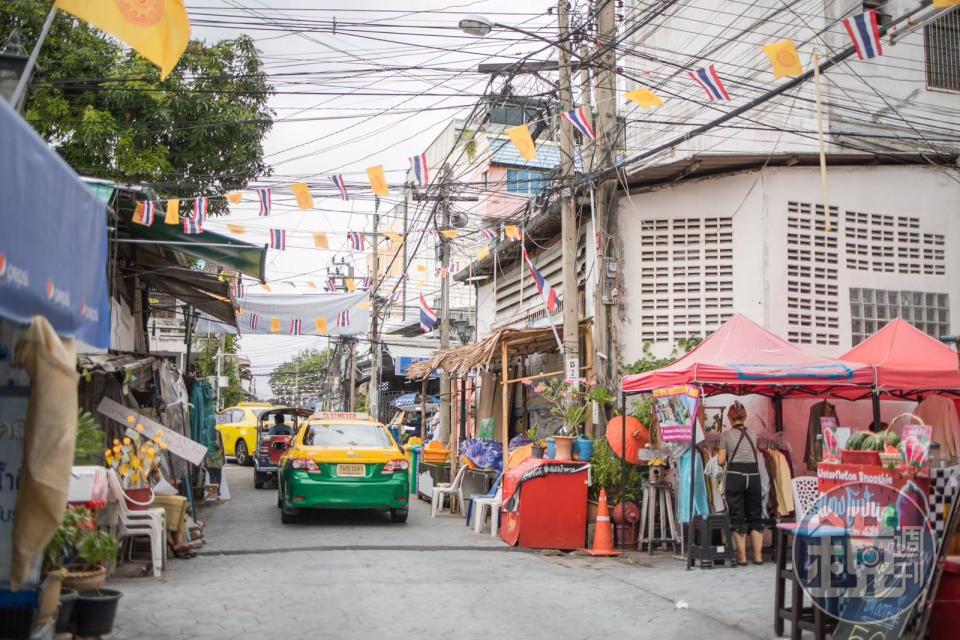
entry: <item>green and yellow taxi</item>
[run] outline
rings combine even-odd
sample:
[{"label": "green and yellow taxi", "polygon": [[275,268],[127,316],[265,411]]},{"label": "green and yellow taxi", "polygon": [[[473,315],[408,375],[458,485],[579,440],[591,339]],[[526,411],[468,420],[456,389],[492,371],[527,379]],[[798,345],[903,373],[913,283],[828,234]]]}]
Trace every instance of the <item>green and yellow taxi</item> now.
[{"label": "green and yellow taxi", "polygon": [[224,454],[229,457],[234,457],[237,464],[244,465],[252,464],[252,453],[256,450],[258,418],[266,410],[274,406],[268,402],[242,402],[235,406],[226,408],[217,414],[217,429],[221,434],[224,446]]},{"label": "green and yellow taxi", "polygon": [[392,521],[398,523],[407,521],[409,493],[408,463],[396,441],[384,425],[364,414],[341,412],[323,412],[315,414],[299,428],[290,449],[280,458],[278,476],[278,504],[283,524],[295,521],[302,509],[372,509],[389,511]]}]

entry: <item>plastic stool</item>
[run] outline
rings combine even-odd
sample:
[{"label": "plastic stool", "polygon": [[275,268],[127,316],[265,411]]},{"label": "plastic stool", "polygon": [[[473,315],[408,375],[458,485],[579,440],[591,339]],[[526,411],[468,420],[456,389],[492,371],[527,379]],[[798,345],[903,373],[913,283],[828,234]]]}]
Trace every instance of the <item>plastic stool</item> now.
[{"label": "plastic stool", "polygon": [[700,516],[695,516],[693,522],[693,538],[689,547],[690,556],[694,561],[699,560],[701,569],[712,569],[716,562],[723,562],[731,568],[736,566],[735,555],[732,543],[730,520],[728,513],[716,513],[706,517]]}]

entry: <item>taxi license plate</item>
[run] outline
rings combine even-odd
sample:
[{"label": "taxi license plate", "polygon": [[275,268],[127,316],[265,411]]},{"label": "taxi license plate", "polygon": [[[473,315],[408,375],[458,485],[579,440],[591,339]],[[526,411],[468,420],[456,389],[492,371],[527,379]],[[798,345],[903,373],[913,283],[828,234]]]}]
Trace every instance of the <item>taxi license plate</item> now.
[{"label": "taxi license plate", "polygon": [[337,475],[340,477],[365,477],[365,464],[337,464]]}]

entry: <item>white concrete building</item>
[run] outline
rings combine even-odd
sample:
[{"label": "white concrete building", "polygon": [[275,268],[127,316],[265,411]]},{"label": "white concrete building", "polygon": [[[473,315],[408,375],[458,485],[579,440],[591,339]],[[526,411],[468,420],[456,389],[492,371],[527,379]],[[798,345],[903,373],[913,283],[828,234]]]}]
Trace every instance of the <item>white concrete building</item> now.
[{"label": "white concrete building", "polygon": [[[822,74],[830,218],[825,213],[818,163],[817,124],[812,81],[710,131],[683,141],[630,167],[626,180],[632,188],[620,198],[617,239],[622,281],[621,357],[627,363],[639,357],[647,341],[661,354],[669,352],[679,338],[707,335],[735,312],[743,313],[791,341],[825,355],[839,355],[894,317],[901,316],[933,336],[960,333],[957,245],[960,241],[960,184],[957,157],[960,144],[960,11],[952,11],[895,42],[883,39],[884,56],[869,61],[853,58]],[[919,2],[756,3],[707,1],[679,5],[633,33],[625,65],[633,77],[625,87],[649,86],[664,97],[666,105],[653,111],[627,111],[627,158],[665,144],[689,130],[766,93],[785,80],[774,80],[761,46],[787,38],[794,40],[804,68],[810,68],[814,48],[826,59],[851,43],[839,19],[881,4],[881,24],[917,7]],[[706,102],[702,88],[688,78],[685,70],[713,64],[732,98],[731,103]],[[635,21],[649,19],[649,3],[633,3],[629,15]]]}]

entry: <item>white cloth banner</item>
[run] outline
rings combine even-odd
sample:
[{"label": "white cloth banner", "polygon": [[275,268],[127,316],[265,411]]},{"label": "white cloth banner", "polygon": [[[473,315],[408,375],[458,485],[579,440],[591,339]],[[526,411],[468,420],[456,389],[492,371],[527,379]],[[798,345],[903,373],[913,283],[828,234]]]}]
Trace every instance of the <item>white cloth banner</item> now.
[{"label": "white cloth banner", "polygon": [[367,291],[344,294],[253,294],[237,300],[238,322],[241,334],[310,335],[354,335],[367,334],[369,327],[369,297]]}]

